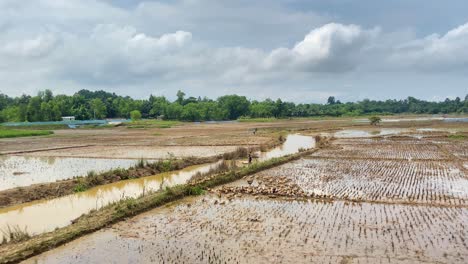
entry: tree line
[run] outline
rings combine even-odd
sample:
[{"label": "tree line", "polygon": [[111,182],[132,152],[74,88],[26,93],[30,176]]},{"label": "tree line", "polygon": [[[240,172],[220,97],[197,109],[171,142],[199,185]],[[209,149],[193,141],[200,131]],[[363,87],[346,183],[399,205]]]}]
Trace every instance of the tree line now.
[{"label": "tree line", "polygon": [[242,117],[263,118],[313,117],[318,116],[353,116],[383,114],[400,114],[404,113],[419,114],[433,114],[468,113],[468,95],[462,100],[458,97],[453,100],[449,99],[439,102],[422,101],[412,97],[402,100],[394,100],[378,101],[366,99],[358,102],[352,102],[342,103],[333,97],[329,97],[326,104],[297,104],[290,102],[284,102],[280,99],[275,100],[267,99],[262,101],[250,100],[244,96],[234,95],[226,95],[213,100],[206,97],[187,97],[183,91],[177,91],[177,100],[171,101],[163,96],[156,96],[150,95],[148,99],[140,100],[134,99],[128,96],[121,96],[104,91],[97,91],[81,90],[73,95],[55,95],[49,90],[40,91],[36,96],[24,95],[17,97],[10,97],[4,94],[0,94],[0,122],[10,122],[59,121],[64,116],[74,116],[79,120],[111,118],[129,118],[132,111],[140,111],[142,118],[160,118],[170,120],[195,121],[222,120],[234,120]]}]

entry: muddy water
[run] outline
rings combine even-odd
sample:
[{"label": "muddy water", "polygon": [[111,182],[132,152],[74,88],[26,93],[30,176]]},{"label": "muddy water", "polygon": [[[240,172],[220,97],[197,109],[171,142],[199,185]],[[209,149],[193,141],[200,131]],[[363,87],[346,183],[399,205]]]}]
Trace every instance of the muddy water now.
[{"label": "muddy water", "polygon": [[44,157],[10,156],[0,156],[0,191],[17,187],[27,186],[38,183],[53,182],[60,180],[68,179],[79,176],[84,176],[90,171],[100,172],[118,168],[128,168],[134,165],[138,161],[126,159],[101,159],[79,158],[66,158]]},{"label": "muddy water", "polygon": [[110,184],[96,187],[84,192],[79,193],[51,200],[43,200],[11,207],[0,209],[0,230],[4,230],[8,225],[13,226],[17,226],[24,230],[25,229],[31,234],[36,234],[53,230],[58,227],[62,227],[70,224],[72,220],[88,212],[93,209],[97,209],[123,198],[132,197],[137,197],[149,191],[156,191],[167,186],[172,186],[187,182],[194,175],[199,172],[206,172],[211,168],[217,165],[219,162],[211,164],[192,166],[176,172],[164,173],[153,176],[136,179],[117,182]]},{"label": "muddy water", "polygon": [[296,134],[291,134],[286,137],[285,141],[282,145],[267,152],[261,153],[259,159],[262,160],[268,160],[268,159],[280,157],[291,154],[296,153],[302,148],[307,149],[315,147],[315,140],[313,137]]},{"label": "muddy water", "polygon": [[[125,197],[138,197],[146,192],[159,190],[163,186],[171,186],[186,183],[191,177],[199,172],[203,173],[218,165],[222,160],[214,163],[198,166],[193,166],[180,171],[161,174],[132,180],[122,181],[106,185],[96,187],[87,191],[51,200],[33,202],[7,208],[0,209],[0,230],[5,229],[8,225],[13,226],[17,226],[23,229],[27,229],[28,233],[35,234],[50,231],[58,227],[62,227],[70,224],[72,220],[94,209],[98,209],[108,204],[119,200]],[[282,146],[262,154],[260,159],[263,160],[274,157],[278,157],[297,152],[301,148],[310,148],[314,146],[314,140],[312,137],[297,135],[288,135]]]},{"label": "muddy water", "polygon": [[339,131],[334,133],[333,136],[337,138],[359,138],[377,136],[396,135],[401,133],[408,132],[408,130],[404,129],[393,129],[381,128],[383,129],[371,130],[349,130],[347,129]]},{"label": "muddy water", "polygon": [[465,263],[468,259],[468,247],[465,243],[468,223],[468,209],[375,204],[363,203],[354,205],[341,202],[327,203],[307,201],[290,201],[279,199],[257,199],[247,196],[230,200],[207,195],[202,197],[184,199],[182,202],[154,210],[72,242],[26,261],[25,263],[239,263]]}]

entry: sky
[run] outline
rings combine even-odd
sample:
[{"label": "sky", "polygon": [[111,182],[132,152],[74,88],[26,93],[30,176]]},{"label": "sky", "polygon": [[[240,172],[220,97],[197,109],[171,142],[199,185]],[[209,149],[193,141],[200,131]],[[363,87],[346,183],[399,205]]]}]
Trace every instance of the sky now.
[{"label": "sky", "polygon": [[304,103],[323,103],[331,95],[342,101],[400,99],[410,96],[433,101],[466,96],[468,90],[468,0],[406,0],[381,1],[369,0],[255,0],[173,0],[131,0],[0,0],[0,92],[13,96],[36,93],[41,90],[50,89],[56,94],[72,94],[81,89],[104,90],[138,98],[146,98],[151,94],[175,98],[176,90],[182,90],[189,96],[205,96],[212,98],[228,94],[237,94],[260,100],[268,98]]}]

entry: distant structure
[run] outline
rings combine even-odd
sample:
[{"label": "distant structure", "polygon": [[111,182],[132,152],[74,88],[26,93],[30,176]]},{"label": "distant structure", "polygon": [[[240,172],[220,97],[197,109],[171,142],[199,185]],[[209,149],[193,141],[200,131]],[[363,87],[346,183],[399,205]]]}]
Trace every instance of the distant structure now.
[{"label": "distant structure", "polygon": [[75,121],[75,116],[63,116],[62,119],[62,121]]}]

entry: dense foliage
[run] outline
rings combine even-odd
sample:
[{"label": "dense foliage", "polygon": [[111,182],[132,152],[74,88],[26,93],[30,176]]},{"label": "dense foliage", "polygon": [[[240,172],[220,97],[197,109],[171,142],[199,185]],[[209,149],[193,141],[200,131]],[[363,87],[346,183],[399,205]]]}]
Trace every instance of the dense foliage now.
[{"label": "dense foliage", "polygon": [[172,102],[161,96],[157,97],[152,95],[146,100],[138,100],[103,91],[96,91],[82,90],[71,96],[63,95],[54,96],[50,90],[45,90],[34,96],[24,95],[13,98],[0,93],[0,122],[13,121],[52,121],[61,120],[61,116],[74,116],[78,119],[129,118],[132,111],[140,111],[142,118],[154,118],[159,117],[164,119],[190,121],[219,120],[233,120],[243,116],[255,118],[277,117],[344,116],[353,116],[373,114],[398,114],[402,113],[429,114],[468,113],[468,94],[463,101],[458,97],[453,100],[447,99],[442,102],[429,102],[410,97],[404,100],[397,100],[375,101],[366,99],[359,102],[342,103],[333,97],[328,98],[327,104],[298,104],[276,100],[267,99],[263,101],[249,100],[244,96],[228,95],[220,97],[216,100],[205,98],[186,97],[185,93],[178,91],[176,100]]}]

